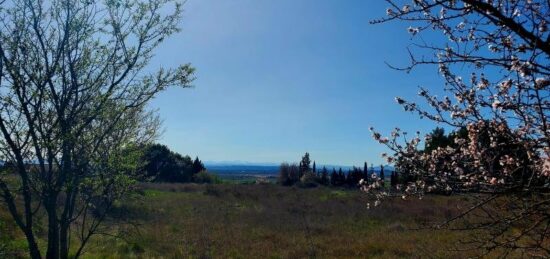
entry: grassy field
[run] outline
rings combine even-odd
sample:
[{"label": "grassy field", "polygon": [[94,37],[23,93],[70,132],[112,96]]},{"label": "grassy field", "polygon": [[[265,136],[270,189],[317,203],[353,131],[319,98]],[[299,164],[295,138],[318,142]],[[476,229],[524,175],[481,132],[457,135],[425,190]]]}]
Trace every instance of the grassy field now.
[{"label": "grassy field", "polygon": [[[322,188],[304,189],[278,186],[273,184],[255,185],[231,184],[209,185],[181,184],[147,184],[121,202],[106,224],[105,233],[118,235],[118,237],[104,235],[96,237],[88,247],[85,258],[309,258],[394,258],[398,257],[407,258],[447,258],[468,257],[468,254],[453,252],[454,246],[460,238],[461,233],[427,229],[415,230],[433,222],[439,222],[451,217],[467,202],[462,197],[429,196],[422,200],[412,201],[394,200],[385,202],[379,207],[369,210],[366,206],[366,197],[357,191]],[[25,241],[10,222],[5,211],[0,210],[0,256],[4,250],[4,256],[25,256]]]}]

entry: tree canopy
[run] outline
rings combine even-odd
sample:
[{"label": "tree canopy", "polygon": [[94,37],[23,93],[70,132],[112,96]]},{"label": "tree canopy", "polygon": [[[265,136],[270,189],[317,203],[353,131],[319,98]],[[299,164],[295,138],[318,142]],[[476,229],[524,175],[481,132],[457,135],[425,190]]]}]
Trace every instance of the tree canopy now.
[{"label": "tree canopy", "polygon": [[[0,195],[17,225],[26,236],[31,258],[67,258],[69,254],[69,243],[74,247],[74,257],[79,257],[91,236],[101,231],[101,223],[112,204],[132,186],[139,168],[140,147],[149,143],[158,136],[159,121],[155,112],[147,109],[147,104],[156,94],[170,86],[190,87],[193,76],[193,68],[187,64],[175,68],[145,69],[159,44],[166,38],[179,31],[182,6],[178,1],[164,0],[137,1],[129,0],[88,1],[72,0],[45,1],[0,1],[0,146],[0,158],[15,166],[0,175]],[[37,218],[45,218],[47,222],[47,243],[45,247],[37,245]],[[70,229],[79,228],[78,234],[69,238]],[[7,174],[18,177],[16,181],[7,181]]]},{"label": "tree canopy", "polygon": [[159,144],[154,144],[146,146],[142,160],[144,164],[141,179],[146,181],[163,182],[191,182],[196,174],[206,169],[201,161],[197,157],[194,161],[188,156],[184,156],[178,153],[171,151],[167,146]]}]

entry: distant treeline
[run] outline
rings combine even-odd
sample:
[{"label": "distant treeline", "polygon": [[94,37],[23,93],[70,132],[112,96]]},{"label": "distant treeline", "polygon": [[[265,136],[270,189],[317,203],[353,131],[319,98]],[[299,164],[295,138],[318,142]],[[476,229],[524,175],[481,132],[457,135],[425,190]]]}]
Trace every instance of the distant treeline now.
[{"label": "distant treeline", "polygon": [[[294,164],[285,163],[281,164],[279,171],[279,183],[286,186],[297,185],[308,187],[319,185],[345,187],[353,188],[357,186],[362,179],[368,183],[372,183],[377,173],[371,163],[370,168],[365,161],[363,168],[353,166],[345,172],[340,167],[339,169],[333,168],[328,170],[324,167],[318,171],[315,161],[311,161],[309,153],[305,153],[301,160],[298,164]],[[456,146],[455,141],[458,138],[467,138],[466,128],[462,128],[455,132],[446,135],[444,129],[438,127],[431,132],[425,143],[423,152],[429,153],[436,149]],[[398,185],[417,181],[416,175],[410,173],[412,170],[403,165],[402,161],[398,160],[394,162],[396,170],[386,172],[381,164],[378,173],[380,179],[384,179],[384,184],[395,188]],[[482,144],[487,145],[488,137],[482,139]],[[387,183],[386,175],[389,175],[389,183]]]},{"label": "distant treeline", "polygon": [[390,173],[390,186],[394,187],[400,182],[399,178],[396,172],[392,171],[386,172],[381,164],[378,174],[376,173],[373,165],[369,166],[365,161],[363,168],[357,167],[353,167],[344,172],[342,168],[329,170],[324,166],[319,171],[316,167],[316,161],[311,161],[309,153],[305,153],[301,160],[298,164],[294,163],[282,163],[280,166],[278,183],[287,186],[298,185],[304,187],[314,187],[318,185],[353,188],[358,186],[361,180],[369,182],[373,179],[373,175],[375,176],[379,175],[380,179],[386,179],[386,173]]},{"label": "distant treeline", "polygon": [[209,174],[201,160],[197,156],[194,160],[187,155],[184,156],[178,153],[171,151],[167,146],[159,144],[152,144],[144,148],[142,159],[143,165],[141,172],[143,181],[159,182],[182,183],[192,182],[201,183],[213,183],[220,180],[215,175]]}]

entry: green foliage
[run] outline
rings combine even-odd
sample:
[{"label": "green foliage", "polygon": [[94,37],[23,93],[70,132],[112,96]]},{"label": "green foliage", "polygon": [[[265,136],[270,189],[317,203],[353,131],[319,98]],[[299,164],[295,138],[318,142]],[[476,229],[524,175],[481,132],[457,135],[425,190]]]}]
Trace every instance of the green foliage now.
[{"label": "green foliage", "polygon": [[427,152],[431,152],[431,151],[436,149],[439,147],[446,147],[450,145],[452,140],[445,134],[445,130],[443,128],[437,127],[429,134],[429,136],[427,140],[426,139],[424,151]]},{"label": "green foliage", "polygon": [[316,187],[319,185],[319,179],[316,174],[315,174],[312,172],[305,172],[300,179],[300,186],[305,188],[309,188]]},{"label": "green foliage", "polygon": [[[313,160],[313,167],[310,167],[311,161],[309,153],[305,153],[298,166],[297,164],[282,163],[279,170],[278,182],[280,185],[287,186],[297,185],[301,187],[315,187],[320,185],[338,187],[353,188],[357,188],[360,181],[370,179],[366,161],[363,169],[354,166],[345,173],[340,167],[337,172],[334,167],[331,174],[324,165],[318,172],[317,169],[316,162]],[[374,174],[374,168],[372,165],[370,169],[370,174]],[[384,176],[383,167],[382,169],[381,175]]]},{"label": "green foliage", "polygon": [[194,161],[188,156],[184,156],[170,150],[167,146],[159,144],[153,144],[146,147],[142,159],[144,163],[141,174],[141,179],[145,181],[164,182],[189,182],[193,181],[195,175],[206,169],[198,157]]},{"label": "green foliage", "polygon": [[429,134],[425,144],[424,152],[430,152],[440,147],[442,148],[449,147],[456,147],[455,140],[458,138],[467,139],[467,131],[465,127],[459,128],[459,129],[448,134],[445,134],[445,129],[437,127]]},{"label": "green foliage", "polygon": [[279,184],[286,186],[290,186],[300,181],[300,168],[295,164],[282,163],[280,167],[279,174],[279,178],[278,180]]},{"label": "green foliage", "polygon": [[330,182],[329,178],[328,171],[325,166],[324,166],[321,172],[320,180],[320,184],[327,186],[328,186]]},{"label": "green foliage", "polygon": [[217,175],[209,173],[206,171],[204,170],[194,175],[193,176],[193,182],[197,183],[206,184],[218,184],[222,183],[222,181]]},{"label": "green foliage", "polygon": [[311,170],[310,164],[311,164],[310,156],[308,152],[306,152],[302,158],[300,164],[300,176],[301,178],[302,174]]}]

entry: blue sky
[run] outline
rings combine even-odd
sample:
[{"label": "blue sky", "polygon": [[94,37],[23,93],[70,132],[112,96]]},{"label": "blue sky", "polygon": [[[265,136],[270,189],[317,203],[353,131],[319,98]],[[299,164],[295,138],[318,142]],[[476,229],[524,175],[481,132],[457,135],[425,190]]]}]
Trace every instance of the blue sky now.
[{"label": "blue sky", "polygon": [[372,139],[368,129],[371,125],[385,133],[397,126],[408,131],[428,131],[437,125],[404,111],[394,100],[397,95],[414,99],[420,85],[433,89],[442,85],[436,67],[426,67],[408,74],[390,69],[384,62],[404,66],[408,61],[406,47],[412,43],[406,29],[410,25],[400,22],[370,26],[369,21],[384,15],[387,6],[384,1],[345,0],[187,0],[182,26],[182,32],[165,41],[156,52],[152,67],[161,66],[169,67],[189,62],[197,69],[195,88],[189,89],[174,88],[161,93],[150,105],[158,110],[163,121],[164,133],[159,141],[177,152],[200,157],[203,161],[296,162],[306,150],[320,164],[360,165],[365,161],[377,164],[383,162],[379,154],[387,150]]}]

